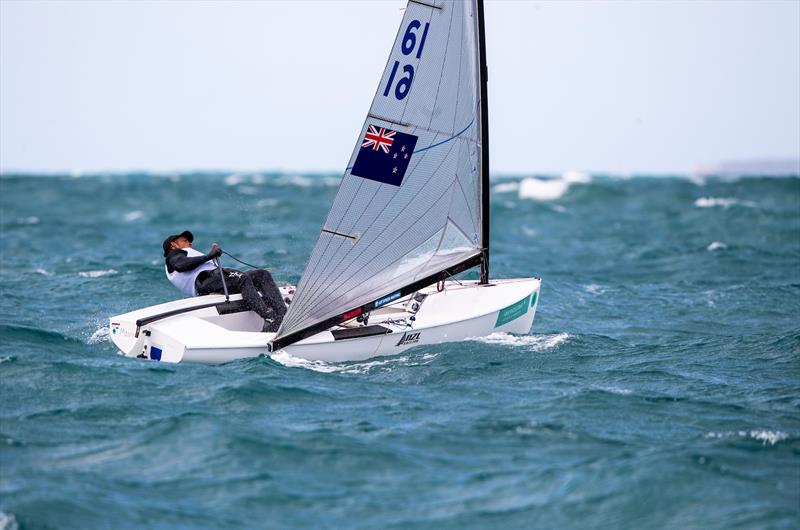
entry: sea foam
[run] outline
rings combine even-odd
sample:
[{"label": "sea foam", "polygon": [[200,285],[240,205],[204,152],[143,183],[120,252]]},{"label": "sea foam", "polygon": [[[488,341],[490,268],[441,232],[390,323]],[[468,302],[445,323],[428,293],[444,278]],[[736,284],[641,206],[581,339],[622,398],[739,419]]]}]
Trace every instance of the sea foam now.
[{"label": "sea foam", "polygon": [[489,344],[497,344],[518,347],[524,347],[532,349],[534,351],[541,351],[551,349],[566,341],[570,336],[566,333],[562,333],[547,335],[526,335],[520,336],[502,332],[496,332],[487,336],[468,339]]},{"label": "sea foam", "polygon": [[762,442],[762,445],[773,445],[788,438],[788,434],[780,431],[760,430],[751,430],[749,431],[743,430],[738,431],[710,432],[703,436],[706,438],[721,439],[735,437],[744,438],[748,438]]},{"label": "sea foam", "polygon": [[367,373],[377,368],[391,370],[399,366],[421,366],[431,362],[439,355],[434,353],[425,353],[421,355],[409,355],[386,357],[360,362],[339,363],[304,359],[295,357],[283,350],[269,356],[275,361],[285,366],[295,368],[303,368],[319,372],[328,373],[359,374]]},{"label": "sea foam", "polygon": [[110,337],[110,333],[108,327],[103,326],[95,331],[87,340],[87,344],[95,344],[108,341]]}]

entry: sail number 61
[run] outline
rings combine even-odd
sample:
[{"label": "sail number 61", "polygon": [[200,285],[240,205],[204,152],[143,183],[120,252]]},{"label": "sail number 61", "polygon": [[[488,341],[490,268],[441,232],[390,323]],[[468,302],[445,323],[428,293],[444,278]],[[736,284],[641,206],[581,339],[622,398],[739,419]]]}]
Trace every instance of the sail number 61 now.
[{"label": "sail number 61", "polygon": [[[416,49],[416,58],[420,60],[430,24],[426,22],[418,45],[417,47],[417,34],[414,30],[418,30],[422,26],[421,22],[415,19],[410,22],[406,30],[401,43],[401,52],[408,57]],[[410,64],[406,64],[401,68],[405,75],[398,80],[394,89],[394,96],[399,100],[405,99],[412,85],[414,74],[414,67]],[[400,66],[400,61],[395,61],[385,89],[383,95],[388,96],[394,83],[397,72]]]}]

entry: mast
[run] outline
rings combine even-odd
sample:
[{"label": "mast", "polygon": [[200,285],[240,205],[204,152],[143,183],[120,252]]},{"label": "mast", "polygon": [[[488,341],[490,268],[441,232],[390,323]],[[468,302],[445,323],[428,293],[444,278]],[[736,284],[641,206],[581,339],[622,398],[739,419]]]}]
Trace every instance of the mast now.
[{"label": "mast", "polygon": [[481,209],[483,256],[481,263],[480,284],[487,284],[489,280],[490,203],[489,168],[489,140],[488,117],[488,101],[487,97],[488,71],[486,59],[484,12],[484,0],[477,0],[478,31],[479,49],[480,108],[481,140]]}]

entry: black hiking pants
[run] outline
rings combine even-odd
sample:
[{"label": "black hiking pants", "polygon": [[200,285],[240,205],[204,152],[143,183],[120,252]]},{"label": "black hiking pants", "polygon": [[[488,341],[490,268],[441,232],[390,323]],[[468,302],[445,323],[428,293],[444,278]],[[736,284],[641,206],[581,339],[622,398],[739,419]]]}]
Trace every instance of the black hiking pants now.
[{"label": "black hiking pants", "polygon": [[[276,331],[286,312],[286,306],[279,290],[268,271],[260,269],[255,269],[244,272],[233,269],[224,268],[225,280],[229,293],[241,293],[244,300],[248,307],[266,320],[271,319]],[[203,295],[215,293],[220,294],[224,293],[223,285],[218,268],[198,277],[196,287],[199,295]],[[259,295],[258,290],[262,293],[263,297]]]}]

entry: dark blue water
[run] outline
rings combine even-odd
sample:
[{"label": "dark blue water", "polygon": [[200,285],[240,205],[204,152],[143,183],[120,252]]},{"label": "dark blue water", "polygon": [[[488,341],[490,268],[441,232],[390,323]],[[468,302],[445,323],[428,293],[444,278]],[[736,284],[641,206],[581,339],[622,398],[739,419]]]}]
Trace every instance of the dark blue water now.
[{"label": "dark blue water", "polygon": [[192,229],[202,250],[213,240],[250,263],[269,266],[279,281],[296,283],[336,188],[337,178],[317,175],[204,175],[8,176],[0,178],[2,245],[0,331],[0,528],[797,528],[800,523],[800,178],[691,181],[679,178],[497,180],[492,198],[492,276],[542,276],[544,284],[532,333],[414,349],[402,355],[356,363],[311,363],[283,355],[246,360],[217,367],[160,364],[119,357],[108,340],[107,317],[178,297],[162,273],[161,242],[167,234]]}]

